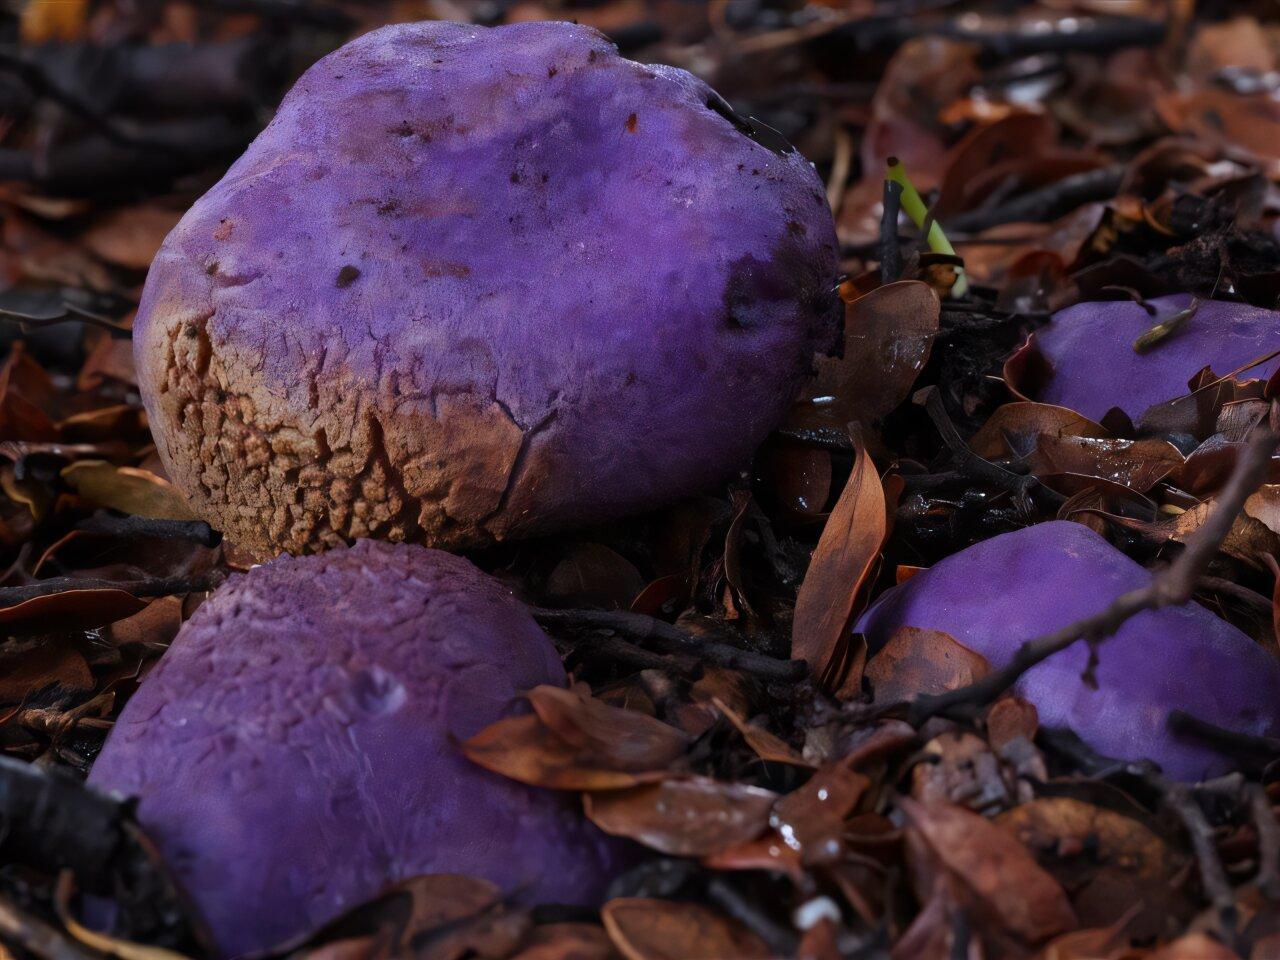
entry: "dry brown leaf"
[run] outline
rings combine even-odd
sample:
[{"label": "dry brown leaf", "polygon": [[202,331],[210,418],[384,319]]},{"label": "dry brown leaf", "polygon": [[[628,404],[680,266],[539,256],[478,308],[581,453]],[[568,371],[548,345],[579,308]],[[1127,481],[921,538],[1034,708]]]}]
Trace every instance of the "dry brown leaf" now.
[{"label": "dry brown leaf", "polygon": [[1135,819],[1070,797],[1039,797],[1001,814],[994,821],[1036,854],[1039,863],[1065,887],[1082,924],[1093,927],[1110,925],[1129,915],[1140,902],[1141,910],[1129,918],[1126,931],[1139,939],[1173,935],[1182,927],[1178,918],[1186,907],[1173,879],[1183,865],[1161,838]]},{"label": "dry brown leaf", "polygon": [[799,518],[823,517],[832,486],[832,463],[830,451],[798,443],[780,441],[767,445],[763,455],[764,467],[779,506]]},{"label": "dry brown leaf", "polygon": [[628,609],[644,586],[641,576],[632,563],[612,549],[600,543],[581,542],[569,545],[548,576],[545,591],[550,604],[556,606],[578,606],[605,609]]},{"label": "dry brown leaf", "polygon": [[533,929],[520,951],[510,960],[617,960],[618,956],[606,932],[600,927],[593,924],[574,922],[562,922],[539,925]]},{"label": "dry brown leaf", "polygon": [[804,870],[799,851],[784,841],[776,832],[771,831],[762,837],[724,850],[703,858],[702,863],[710,869],[727,871],[750,870],[762,870],[786,875],[797,881],[803,877]]},{"label": "dry brown leaf", "polygon": [[970,684],[990,673],[991,666],[984,657],[942,632],[907,626],[899,628],[867,664],[866,675],[872,682],[876,701],[882,703],[904,700],[923,694],[938,694]]},{"label": "dry brown leaf", "polygon": [[553,733],[535,716],[528,715],[502,719],[461,744],[461,749],[469,760],[489,770],[530,785],[565,790],[596,790],[621,789],[666,778],[667,774],[662,768],[646,772],[632,772],[610,769],[588,752],[577,749]]},{"label": "dry brown leaf", "polygon": [[944,803],[925,805],[903,796],[898,802],[908,818],[908,836],[919,840],[938,862],[963,885],[967,896],[972,897],[988,915],[998,919],[999,926],[1032,945],[1077,927],[1072,906],[1059,883],[1036,863],[1034,857],[1015,837],[981,816],[961,807]]},{"label": "dry brown leaf", "polygon": [[1273,170],[1280,169],[1280,103],[1266,93],[1243,95],[1213,87],[1187,93],[1170,93],[1158,98],[1154,106],[1162,121],[1172,129],[1204,142],[1217,145],[1229,154],[1243,159],[1263,162]]},{"label": "dry brown leaf", "polygon": [[621,898],[609,901],[602,909],[603,923],[616,948],[629,960],[765,960],[773,955],[762,941],[739,923],[698,904],[639,898]]},{"label": "dry brown leaf", "polygon": [[1008,807],[1013,799],[1002,773],[1000,762],[986,741],[971,732],[944,732],[930,741],[921,752],[920,761],[912,769],[912,796],[925,805],[946,802],[964,806],[977,812],[990,812]]},{"label": "dry brown leaf", "polygon": [[1141,493],[1145,493],[1184,464],[1184,457],[1170,442],[1153,438],[1134,440],[1108,438],[1041,434],[1036,439],[1028,464],[1031,472],[1038,477],[1047,478],[1062,474],[1101,478],[1127,487]]},{"label": "dry brown leaf", "polygon": [[847,636],[864,585],[873,570],[888,532],[884,486],[859,435],[854,437],[856,460],[847,484],[827,522],[798,594],[792,629],[792,658],[807,660],[812,676],[830,690],[861,681],[861,657],[855,656],[853,665],[833,662]]},{"label": "dry brown leaf", "polygon": [[824,764],[805,784],[778,800],[774,807],[770,823],[788,845],[798,847],[804,864],[834,863],[844,852],[843,836],[845,819],[851,815],[871,782],[869,778],[851,770],[842,762]]},{"label": "dry brown leaf", "polygon": [[73,42],[83,38],[89,9],[89,0],[25,0],[21,8],[19,31],[23,44],[34,46],[55,42]]},{"label": "dry brown leaf", "polygon": [[580,685],[570,689],[540,684],[526,694],[537,716],[550,730],[570,744],[608,762],[612,769],[635,771],[661,769],[682,755],[690,742],[689,737],[681,731],[652,717],[636,711],[613,707],[593,697]]},{"label": "dry brown leaf", "polygon": [[783,740],[762,727],[751,723],[717,697],[712,699],[714,704],[742,735],[747,743],[762,760],[787,764],[796,766],[809,767],[814,766]]},{"label": "dry brown leaf", "polygon": [[1109,434],[1105,428],[1065,407],[1028,401],[1019,401],[998,407],[969,442],[970,449],[979,456],[989,459],[1021,455],[1034,449],[1037,441],[1043,434],[1052,437],[1083,437],[1106,438]]},{"label": "dry brown leaf", "polygon": [[1038,712],[1034,704],[1020,697],[1012,696],[1005,696],[992,705],[987,712],[986,721],[987,738],[993,749],[998,751],[1007,744],[1015,740],[1022,739],[1033,741],[1038,728]]},{"label": "dry brown leaf", "polygon": [[1042,948],[1034,960],[1127,960],[1132,956],[1128,944],[1128,939],[1124,934],[1124,920],[1108,927],[1084,929],[1070,932],[1056,937]]},{"label": "dry brown leaf", "polygon": [[61,477],[83,497],[96,505],[139,516],[157,519],[188,520],[196,518],[180,489],[172,484],[143,469],[131,467],[120,467],[101,460],[80,460],[64,468]]},{"label": "dry brown leaf", "polygon": [[93,688],[93,678],[85,657],[70,645],[48,643],[0,658],[0,704],[20,703],[39,690],[54,685],[66,691],[87,691]]},{"label": "dry brown leaf", "polygon": [[766,829],[777,794],[759,787],[715,781],[704,776],[685,779],[674,779],[621,791],[585,795],[584,802],[587,817],[608,834],[628,837],[663,853],[678,856],[708,856],[755,839]]},{"label": "dry brown leaf", "polygon": [[156,647],[166,646],[176,635],[183,621],[183,601],[177,597],[162,597],[151,601],[146,608],[131,616],[113,623],[103,631],[104,638],[114,645],[121,646],[136,643],[148,644]]},{"label": "dry brown leaf", "polygon": [[417,960],[460,960],[464,957],[509,956],[526,936],[531,925],[527,913],[506,910],[499,890],[487,881],[463,875],[435,874],[415,877],[395,885],[321,928],[290,955],[309,960],[391,960],[412,955]]},{"label": "dry brown leaf", "polygon": [[82,391],[97,390],[105,381],[114,381],[136,387],[138,379],[130,340],[115,337],[103,333],[95,339],[87,338],[91,344],[89,352],[77,378],[76,387]]},{"label": "dry brown leaf", "polygon": [[492,771],[531,785],[570,790],[616,790],[663,779],[671,774],[670,765],[683,754],[690,740],[685,733],[642,713],[610,706],[579,689],[570,690],[542,685],[527,693],[535,715],[503,718],[462,743],[461,747],[468,759]]},{"label": "dry brown leaf", "polygon": [[8,607],[0,608],[0,626],[13,633],[50,633],[63,630],[92,629],[135,614],[147,605],[147,601],[137,598],[123,590],[111,588],[93,588],[67,591],[33,598]]},{"label": "dry brown leaf", "polygon": [[940,301],[929,285],[915,279],[884,285],[846,305],[843,356],[836,358],[818,356],[815,361],[816,373],[806,392],[806,401],[797,407],[793,417],[806,424],[843,428],[849,421],[872,425],[903,402],[928,359],[939,325]]},{"label": "dry brown leaf", "polygon": [[1204,933],[1194,932],[1185,935],[1155,951],[1147,960],[1239,960],[1238,955],[1232,950]]},{"label": "dry brown leaf", "polygon": [[90,251],[100,259],[115,265],[136,270],[144,270],[148,268],[164,239],[182,217],[182,212],[148,205],[116,209],[99,218],[82,236],[82,240]]}]

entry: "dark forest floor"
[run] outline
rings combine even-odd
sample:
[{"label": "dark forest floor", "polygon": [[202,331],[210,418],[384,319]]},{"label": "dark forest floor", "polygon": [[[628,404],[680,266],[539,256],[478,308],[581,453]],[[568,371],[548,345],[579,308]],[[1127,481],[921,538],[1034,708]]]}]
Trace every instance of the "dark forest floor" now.
[{"label": "dark forest floor", "polygon": [[[360,3],[271,0],[32,2],[0,24],[0,752],[18,764],[0,765],[0,945],[0,957],[156,959],[202,953],[191,924],[125,808],[80,786],[118,711],[185,619],[238,562],[163,476],[136,391],[128,330],[146,269],[164,234],[249,141],[299,70],[358,31],[395,20],[572,18],[600,27],[632,58],[684,65],[803,151],[825,179],[844,250],[844,356],[823,361],[806,397],[759,451],[750,474],[662,512],[560,538],[504,545],[475,558],[538,608],[583,693],[556,721],[579,734],[576,749],[531,717],[495,727],[468,747],[483,764],[528,781],[581,790],[596,821],[660,853],[617,881],[602,917],[508,907],[465,885],[405,884],[293,954],[332,957],[637,958],[747,956],[1196,960],[1280,957],[1280,741],[1215,735],[1239,772],[1201,785],[1172,784],[1149,765],[1108,762],[1063,731],[1039,729],[1034,708],[1006,691],[1018,676],[961,658],[935,635],[903,639],[894,658],[868,662],[850,620],[883,590],[975,542],[1046,519],[1081,521],[1275,653],[1279,625],[1280,485],[1233,489],[1230,479],[1278,480],[1254,436],[1276,422],[1273,381],[1202,378],[1193,416],[1137,425],[1033,402],[1036,368],[1018,348],[1054,311],[1083,300],[1139,300],[1177,291],[1275,308],[1280,302],[1280,9],[1275,2],[1100,0],[986,3],[752,0],[707,4],[666,0],[372,0]],[[886,161],[898,156],[958,255],[932,252],[907,218],[882,218]],[[120,890],[125,942],[98,938],[74,921],[77,891]],[[951,296],[961,262],[969,291]]]}]

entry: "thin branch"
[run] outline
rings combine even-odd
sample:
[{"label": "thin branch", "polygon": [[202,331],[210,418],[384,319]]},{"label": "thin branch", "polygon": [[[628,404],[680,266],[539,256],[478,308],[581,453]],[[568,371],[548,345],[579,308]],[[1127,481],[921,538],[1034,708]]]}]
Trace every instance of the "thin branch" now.
[{"label": "thin branch", "polygon": [[635,612],[536,608],[532,611],[539,623],[545,627],[573,628],[611,631],[627,639],[640,643],[649,643],[672,652],[689,654],[717,665],[739,670],[770,681],[789,683],[797,682],[807,676],[807,666],[801,661],[783,660],[730,645],[693,636],[664,621]]},{"label": "thin branch", "polygon": [[1021,222],[1044,221],[1061,212],[1070,211],[1088,202],[1108,199],[1116,195],[1127,169],[1126,165],[1118,164],[1072,175],[1038,189],[1026,192],[1003,203],[960,213],[948,219],[948,226],[954,231],[961,233],[976,233],[997,225]]},{"label": "thin branch", "polygon": [[62,313],[43,317],[0,308],[0,320],[13,322],[24,328],[44,328],[71,322],[83,323],[106,330],[114,337],[120,339],[129,339],[133,334],[129,328],[121,326],[107,318],[69,303],[64,303]]},{"label": "thin branch", "polygon": [[1228,533],[1248,496],[1266,479],[1271,456],[1280,438],[1269,429],[1258,429],[1238,460],[1206,522],[1188,540],[1184,550],[1171,565],[1155,576],[1147,586],[1124,593],[1102,611],[1022,644],[1008,663],[975,683],[939,694],[925,694],[908,701],[885,705],[878,715],[904,715],[917,728],[933,716],[968,716],[997,698],[1040,662],[1081,640],[1098,641],[1113,635],[1128,619],[1143,611],[1187,603]]},{"label": "thin branch", "polygon": [[1176,734],[1191,735],[1208,743],[1216,749],[1233,757],[1240,763],[1247,763],[1259,769],[1280,757],[1280,739],[1234,731],[1216,725],[1180,710],[1172,710],[1167,721],[1168,730]]},{"label": "thin branch", "polygon": [[216,570],[203,575],[165,578],[154,578],[129,581],[68,576],[50,578],[19,586],[0,588],[0,609],[8,608],[35,598],[78,591],[110,589],[123,591],[142,598],[178,595],[215,589],[224,580],[224,573]]},{"label": "thin branch", "polygon": [[1252,817],[1258,837],[1259,853],[1259,863],[1255,882],[1262,893],[1273,902],[1280,902],[1280,824],[1277,820],[1273,806],[1264,787],[1252,782],[1246,786],[1249,797]]},{"label": "thin branch", "polygon": [[1238,915],[1234,893],[1218,854],[1213,829],[1205,817],[1203,811],[1186,785],[1173,783],[1154,775],[1152,779],[1160,789],[1165,802],[1180,819],[1190,838],[1204,890],[1218,916],[1220,933],[1230,946],[1234,946]]},{"label": "thin branch", "polygon": [[34,915],[24,910],[11,900],[0,894],[0,941],[19,947],[42,960],[95,960],[96,954],[82,949],[76,942]]},{"label": "thin branch", "polygon": [[961,436],[947,412],[937,386],[929,386],[917,392],[913,400],[924,407],[956,464],[958,471],[969,478],[1001,488],[1013,495],[1020,508],[1028,510],[1032,491],[1042,490],[1057,503],[1066,499],[1060,494],[1044,486],[1037,477],[1027,474],[1017,474],[974,453]]},{"label": "thin branch", "polygon": [[159,519],[130,515],[118,515],[102,511],[76,524],[76,529],[88,532],[109,535],[128,540],[145,539],[166,539],[186,541],[210,548],[215,547],[221,542],[221,534],[204,521]]},{"label": "thin branch", "polygon": [[898,229],[898,220],[901,208],[902,186],[896,181],[886,178],[884,182],[883,197],[883,210],[880,223],[879,242],[880,271],[881,281],[886,284],[898,280],[902,273],[902,257]]}]

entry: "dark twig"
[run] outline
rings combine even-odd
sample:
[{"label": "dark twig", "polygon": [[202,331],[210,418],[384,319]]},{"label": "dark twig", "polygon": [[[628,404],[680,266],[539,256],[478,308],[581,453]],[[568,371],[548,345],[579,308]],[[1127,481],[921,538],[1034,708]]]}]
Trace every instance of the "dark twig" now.
[{"label": "dark twig", "polygon": [[1247,761],[1260,767],[1280,758],[1280,739],[1232,731],[1208,722],[1180,710],[1172,710],[1166,723],[1169,730],[1176,734],[1190,735],[1202,740],[1219,750],[1242,761]]},{"label": "dark twig", "polygon": [[782,660],[727,644],[703,639],[689,634],[661,620],[634,612],[535,608],[533,614],[543,627],[553,627],[611,631],[632,641],[651,644],[661,649],[692,655],[717,665],[740,670],[766,680],[780,682],[797,682],[807,674],[807,667],[802,661]]},{"label": "dark twig", "polygon": [[0,895],[0,943],[6,943],[19,948],[42,960],[95,960],[96,954],[80,947],[75,941],[37,917],[24,910],[7,897]]},{"label": "dark twig", "polygon": [[1259,784],[1253,783],[1247,785],[1252,817],[1258,837],[1259,857],[1256,883],[1261,892],[1273,902],[1280,902],[1280,827],[1271,801],[1264,787]]},{"label": "dark twig", "polygon": [[131,515],[122,515],[100,512],[76,525],[77,529],[92,533],[104,534],[128,540],[147,539],[162,539],[186,541],[212,548],[221,543],[221,534],[202,521],[156,519]]},{"label": "dark twig", "polygon": [[142,598],[178,595],[215,589],[224,579],[224,575],[220,570],[197,576],[143,579],[128,581],[68,576],[51,578],[19,586],[0,588],[0,610],[35,598],[77,591],[109,589],[120,590]]},{"label": "dark twig", "polygon": [[1270,429],[1259,429],[1241,454],[1208,519],[1188,540],[1185,549],[1170,566],[1155,576],[1147,586],[1124,593],[1099,613],[1070,624],[1054,632],[1023,643],[1006,665],[972,684],[935,695],[922,695],[909,701],[886,705],[878,715],[903,714],[917,727],[934,716],[969,716],[1008,690],[1031,668],[1080,640],[1097,641],[1113,635],[1128,619],[1140,612],[1189,602],[1204,572],[1230,530],[1247,497],[1264,481],[1278,438]]},{"label": "dark twig", "polygon": [[115,338],[128,339],[132,334],[130,329],[119,325],[105,317],[68,303],[64,303],[62,313],[51,316],[40,317],[0,308],[0,320],[15,322],[23,327],[38,328],[50,327],[70,322],[80,322],[106,330]]},{"label": "dark twig", "polygon": [[1181,821],[1189,836],[1195,854],[1204,891],[1218,915],[1220,933],[1230,946],[1234,946],[1237,915],[1235,896],[1217,851],[1213,829],[1205,817],[1203,811],[1186,785],[1172,783],[1153,774],[1152,779],[1160,789],[1165,802]]},{"label": "dark twig", "polygon": [[1113,198],[1119,189],[1127,169],[1126,165],[1118,164],[1065,177],[1058,181],[1020,195],[1000,204],[963,212],[947,219],[946,225],[951,232],[976,233],[997,225],[1020,222],[1040,222],[1074,209],[1088,202]]},{"label": "dark twig", "polygon": [[1271,599],[1231,580],[1212,576],[1202,576],[1199,581],[1199,590],[1215,593],[1230,597],[1256,609],[1268,613],[1272,610],[1273,604]]},{"label": "dark twig", "polygon": [[947,412],[940,393],[936,386],[929,386],[917,392],[915,402],[924,406],[961,473],[972,479],[999,487],[1011,493],[1021,508],[1029,510],[1031,493],[1039,488],[1058,502],[1065,500],[1062,495],[1043,486],[1037,477],[1014,473],[975,454],[964,441]]},{"label": "dark twig", "polygon": [[765,941],[777,956],[793,956],[798,938],[792,931],[782,927],[756,905],[720,876],[716,876],[708,883],[707,894],[715,903]]},{"label": "dark twig", "polygon": [[883,211],[880,223],[879,245],[880,269],[881,281],[886,284],[896,281],[902,274],[902,256],[899,242],[898,223],[901,207],[902,186],[895,181],[886,178],[884,183],[883,202]]},{"label": "dark twig", "polygon": [[696,658],[679,654],[663,654],[647,650],[618,636],[606,635],[595,637],[586,649],[572,647],[579,657],[598,656],[611,662],[625,664],[637,670],[660,670],[685,678],[695,677],[700,669],[700,663]]}]

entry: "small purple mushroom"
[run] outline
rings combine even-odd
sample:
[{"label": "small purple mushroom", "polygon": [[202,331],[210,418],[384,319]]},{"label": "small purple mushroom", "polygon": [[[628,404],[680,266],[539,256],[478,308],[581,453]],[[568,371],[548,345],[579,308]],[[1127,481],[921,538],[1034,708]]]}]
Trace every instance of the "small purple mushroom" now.
[{"label": "small purple mushroom", "polygon": [[139,799],[138,817],[203,915],[222,954],[236,956],[270,947],[319,926],[399,880],[423,873],[460,873],[483,877],[527,901],[596,904],[628,852],[585,820],[574,798],[521,785],[468,763],[455,743],[516,710],[522,692],[538,684],[564,685],[564,672],[551,641],[503,587],[463,559],[415,546],[364,541],[317,557],[283,558],[232,579],[198,610],[125,708],[90,775],[93,786]]},{"label": "small purple mushroom", "polygon": [[[1204,301],[1174,331],[1146,353],[1136,352],[1134,342],[1155,325],[1173,318],[1192,304],[1191,295],[1181,294],[1149,300],[1157,313],[1153,316],[1133,301],[1079,303],[1055,314],[1049,326],[1035,334],[1035,344],[1052,365],[1054,373],[1035,399],[1069,408],[1097,422],[1111,409],[1119,406],[1135,423],[1149,407],[1187,394],[1189,380],[1206,365],[1217,375],[1224,376],[1280,347],[1280,312],[1232,302]],[[1274,358],[1241,375],[1244,379],[1265,378],[1280,367],[1280,358]]]},{"label": "small purple mushroom", "polygon": [[567,23],[527,23],[495,28],[434,22],[391,26],[366,34],[313,66],[290,92],[266,131],[173,230],[153,264],[133,332],[141,388],[163,464],[200,514],[253,556],[317,551],[364,536],[460,549],[609,519],[694,493],[740,467],[781,418],[818,352],[833,344],[839,316],[837,241],[821,182],[810,164],[769,129],[735,114],[713,90],[683,70],[626,61],[598,31]]},{"label": "small purple mushroom", "polygon": [[[1244,734],[1280,736],[1280,663],[1246,635],[1195,603],[1137,614],[1099,648],[1096,691],[1081,680],[1090,652],[1081,642],[1039,664],[1023,676],[1017,691],[1036,705],[1045,726],[1070,728],[1100,753],[1128,760],[1153,759],[1171,778],[1197,780],[1230,771],[1233,763],[1201,741],[1171,733],[1165,725],[1170,712],[1178,708],[1198,718]],[[998,667],[1006,664],[1021,643],[1100,611],[1120,594],[1147,584],[1153,575],[1083,525],[1056,520],[998,536],[953,555],[887,592],[861,617],[855,629],[865,634],[873,652],[883,646],[897,629],[908,626],[945,632]]]}]

